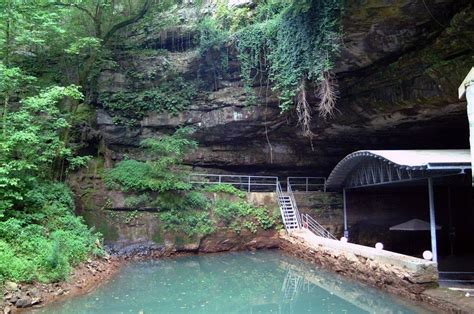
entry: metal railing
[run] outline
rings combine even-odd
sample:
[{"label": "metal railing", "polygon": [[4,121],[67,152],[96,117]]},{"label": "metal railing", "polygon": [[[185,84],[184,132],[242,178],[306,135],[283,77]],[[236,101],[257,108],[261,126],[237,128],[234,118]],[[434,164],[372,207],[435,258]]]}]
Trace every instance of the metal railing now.
[{"label": "metal railing", "polygon": [[320,236],[326,238],[337,240],[332,234],[309,215],[307,214],[301,214],[302,227],[307,229],[313,232],[315,235]]},{"label": "metal railing", "polygon": [[295,211],[299,227],[301,228],[302,224],[302,222],[301,218],[293,192],[291,184],[288,183],[287,186],[287,191],[292,203],[294,210]]},{"label": "metal railing", "polygon": [[276,194],[279,207],[281,216],[283,221],[282,221],[285,228],[286,230],[286,215],[284,212],[284,207],[281,200],[282,200],[283,196],[284,196],[283,193],[280,183],[278,182],[276,186]]},{"label": "metal railing", "polygon": [[293,186],[293,191],[297,192],[301,192],[320,191],[326,192],[326,177],[287,177],[287,187]]},{"label": "metal railing", "polygon": [[204,185],[211,184],[228,184],[234,186],[235,188],[249,192],[275,192],[277,189],[278,182],[278,177],[268,176],[249,176],[229,175],[207,174],[189,174],[189,182],[193,184],[200,184]]}]

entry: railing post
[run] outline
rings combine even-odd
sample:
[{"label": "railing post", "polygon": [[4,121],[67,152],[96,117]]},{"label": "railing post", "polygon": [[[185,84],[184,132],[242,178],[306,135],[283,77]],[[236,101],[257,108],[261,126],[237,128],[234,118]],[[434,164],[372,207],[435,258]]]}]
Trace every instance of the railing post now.
[{"label": "railing post", "polygon": [[306,177],[306,192],[308,192],[308,189],[309,179],[310,178]]},{"label": "railing post", "polygon": [[347,212],[347,203],[346,194],[346,190],[347,189],[343,188],[343,205],[344,223],[344,236],[347,240],[349,237],[348,225]]},{"label": "railing post", "polygon": [[287,177],[287,192],[289,192],[290,188],[290,177]]},{"label": "railing post", "polygon": [[251,182],[251,178],[249,175],[248,180],[248,190],[249,194],[251,190],[250,186]]},{"label": "railing post", "polygon": [[220,185],[222,180],[221,179],[221,175],[218,176],[219,182]]}]

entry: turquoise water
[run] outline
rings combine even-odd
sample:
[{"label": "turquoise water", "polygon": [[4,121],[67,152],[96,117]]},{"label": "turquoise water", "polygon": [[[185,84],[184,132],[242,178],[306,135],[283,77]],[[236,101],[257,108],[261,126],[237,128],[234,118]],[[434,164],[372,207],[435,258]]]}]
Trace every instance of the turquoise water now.
[{"label": "turquoise water", "polygon": [[424,311],[362,284],[346,280],[340,276],[318,269],[313,265],[285,255],[277,251],[260,251],[191,256],[131,263],[124,267],[114,279],[89,294],[58,303],[37,311],[39,313],[211,313],[402,313],[419,313]]}]

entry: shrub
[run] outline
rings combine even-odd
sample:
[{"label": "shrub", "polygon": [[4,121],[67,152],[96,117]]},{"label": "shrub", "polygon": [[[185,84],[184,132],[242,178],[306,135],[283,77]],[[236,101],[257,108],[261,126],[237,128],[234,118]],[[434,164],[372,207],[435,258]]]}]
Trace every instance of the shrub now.
[{"label": "shrub", "polygon": [[11,280],[25,282],[37,281],[52,282],[66,279],[72,267],[85,260],[92,255],[100,255],[104,252],[96,246],[96,241],[101,238],[99,234],[95,234],[89,230],[80,217],[74,216],[71,192],[64,184],[40,184],[26,194],[25,202],[29,206],[23,210],[7,211],[0,223],[0,281]]},{"label": "shrub", "polygon": [[165,111],[175,115],[184,110],[191,104],[196,95],[196,88],[194,82],[186,82],[180,76],[169,79],[160,83],[158,87],[141,91],[114,92],[112,93],[102,93],[99,100],[103,104],[104,108],[111,112],[114,117],[114,122],[118,123],[135,124],[146,115],[147,111],[152,111],[160,113]]},{"label": "shrub", "polygon": [[234,187],[233,185],[229,184],[215,184],[207,186],[204,190],[204,191],[209,192],[220,193],[224,193],[237,196],[241,198],[245,198],[245,192],[242,191]]},{"label": "shrub", "polygon": [[194,130],[189,128],[180,128],[172,135],[167,135],[157,139],[147,139],[141,142],[141,147],[151,155],[152,160],[146,161],[140,161],[131,159],[122,161],[106,173],[105,183],[108,188],[139,192],[156,191],[160,192],[189,190],[193,187],[186,181],[186,173],[180,166],[183,160],[185,154],[191,151],[197,147],[197,143],[188,137]]},{"label": "shrub", "polygon": [[214,211],[217,217],[237,232],[240,232],[242,228],[246,228],[252,232],[257,232],[257,225],[266,230],[275,226],[277,219],[273,212],[270,212],[266,207],[256,207],[244,201],[232,201],[225,199],[220,199],[215,202]]},{"label": "shrub", "polygon": [[148,194],[147,193],[143,193],[143,194],[129,196],[126,198],[124,203],[125,207],[130,207],[132,208],[148,206],[146,205],[150,204],[151,200]]},{"label": "shrub", "polygon": [[160,214],[160,219],[164,226],[165,230],[177,232],[182,232],[189,236],[198,235],[206,235],[210,234],[215,231],[215,227],[213,222],[210,218],[208,212],[194,210],[180,211],[171,210]]}]

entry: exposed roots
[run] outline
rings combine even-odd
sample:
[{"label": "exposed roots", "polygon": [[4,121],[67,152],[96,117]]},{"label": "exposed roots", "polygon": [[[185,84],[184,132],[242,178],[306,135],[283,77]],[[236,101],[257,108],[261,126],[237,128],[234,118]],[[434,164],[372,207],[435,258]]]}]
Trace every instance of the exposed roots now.
[{"label": "exposed roots", "polygon": [[318,107],[319,115],[326,119],[326,118],[333,117],[335,108],[336,101],[338,97],[338,90],[337,92],[338,85],[336,80],[333,74],[329,72],[323,72],[323,80],[320,82],[316,91],[316,95],[320,100]]},{"label": "exposed roots", "polygon": [[306,80],[307,79],[303,78],[300,83],[297,98],[297,104],[296,108],[298,120],[298,124],[302,126],[303,136],[310,138],[313,138],[315,134],[311,130],[311,107],[307,100],[306,89]]},{"label": "exposed roots", "polygon": [[[338,97],[338,93],[337,89],[338,85],[336,80],[333,74],[329,72],[324,72],[322,81],[318,85],[316,92],[316,96],[319,100],[318,109],[320,116],[326,119],[334,116],[336,102]],[[298,89],[296,110],[298,119],[298,125],[301,126],[303,135],[311,140],[316,136],[311,130],[312,108],[308,101],[307,97],[306,78],[303,78]]]}]

